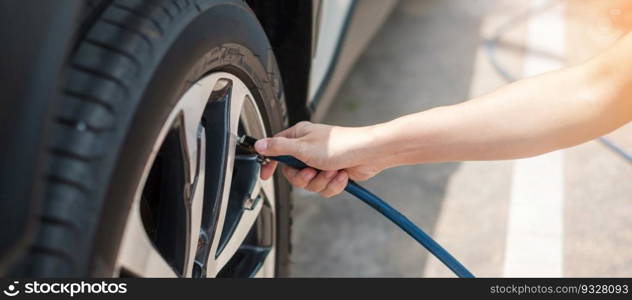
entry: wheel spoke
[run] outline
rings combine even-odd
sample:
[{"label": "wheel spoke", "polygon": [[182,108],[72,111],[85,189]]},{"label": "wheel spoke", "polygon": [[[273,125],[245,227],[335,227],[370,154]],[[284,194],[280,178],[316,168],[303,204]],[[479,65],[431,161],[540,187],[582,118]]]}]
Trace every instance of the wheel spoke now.
[{"label": "wheel spoke", "polygon": [[199,85],[193,85],[184,95],[179,104],[178,104],[181,110],[181,121],[182,127],[181,132],[184,138],[184,148],[187,164],[189,182],[193,182],[197,171],[198,161],[200,157],[198,153],[199,149],[199,132],[200,122],[206,103],[206,99],[203,95],[202,90]]},{"label": "wheel spoke", "polygon": [[241,111],[240,119],[247,134],[252,137],[259,139],[267,136],[265,130],[264,124],[259,110],[256,104],[252,98],[247,94],[244,99],[242,113]]},{"label": "wheel spoke", "polygon": [[188,214],[189,216],[189,248],[185,272],[186,276],[191,276],[193,271],[193,266],[199,240],[203,213],[204,196],[206,157],[206,135],[203,127],[199,127],[197,140],[198,156],[196,160],[197,164],[196,168],[197,172],[195,179],[192,183],[192,192]]},{"label": "wheel spoke", "polygon": [[[250,136],[257,138],[263,138],[267,136],[261,115],[261,114],[254,101],[251,97],[247,95],[244,100],[242,113],[241,116],[241,121],[247,134]],[[272,179],[264,180],[259,179],[254,190],[254,191],[258,191],[260,187],[268,203],[274,208],[274,201],[268,201],[275,198],[274,187],[274,183]]]},{"label": "wheel spoke", "polygon": [[235,148],[236,142],[232,135],[229,139],[229,145],[228,158],[225,163],[225,168],[224,172],[225,176],[220,203],[218,207],[218,212],[217,223],[214,225],[216,229],[215,228],[214,234],[211,240],[211,245],[206,268],[207,272],[207,277],[214,277],[219,270],[215,260],[215,255],[221,236],[227,211],[229,196],[231,187],[235,153]]},{"label": "wheel spoke", "polygon": [[150,277],[178,277],[173,269],[163,258],[158,251],[153,245],[149,239],[143,226],[138,205],[133,205],[135,206],[130,213],[120,252],[118,264],[123,269],[130,272],[135,276]]},{"label": "wheel spoke", "polygon": [[275,267],[274,261],[275,259],[275,251],[273,247],[267,255],[261,267],[256,273],[253,277],[255,278],[259,278],[274,277]]},{"label": "wheel spoke", "polygon": [[[211,240],[211,245],[208,257],[206,269],[207,272],[206,277],[215,277],[221,268],[217,263],[215,254],[220,241],[223,230],[226,217],[232,181],[235,156],[238,121],[239,115],[233,114],[235,108],[242,106],[243,98],[239,98],[239,92],[236,98],[235,87],[233,84],[230,92],[229,125],[228,130],[230,134],[228,134],[228,154],[225,160],[224,171],[224,183],[220,202],[217,221],[215,225],[215,229],[214,234]],[[221,81],[226,79],[220,79],[208,78],[206,85],[212,86],[214,91],[220,90]]]},{"label": "wheel spoke", "polygon": [[233,84],[231,91],[230,100],[230,130],[231,136],[236,137],[237,135],[242,108],[244,104],[244,101],[247,96],[248,91],[243,84]]},{"label": "wheel spoke", "polygon": [[275,208],[275,204],[273,200],[275,199],[275,193],[274,182],[271,178],[266,180],[258,180],[260,181],[261,191],[264,196],[264,197],[267,202],[273,209]]},{"label": "wheel spoke", "polygon": [[257,199],[249,199],[252,201],[252,205],[248,209],[244,209],[232,234],[224,247],[216,258],[216,266],[219,271],[230,259],[239,248],[240,247],[253,226],[260,212],[264,202],[260,195],[256,195]]},{"label": "wheel spoke", "polygon": [[[217,251],[224,227],[231,188],[235,156],[237,134],[239,125],[241,109],[248,91],[243,84],[237,84],[233,81],[230,96],[229,133],[228,137],[229,141],[227,159],[226,157],[224,184],[222,191],[221,202],[219,206],[219,216],[215,225],[216,229],[213,236],[206,267],[207,273],[207,277],[214,277],[228,260],[219,261],[216,257]],[[222,78],[218,79],[209,77],[206,82],[202,81],[201,84],[204,86],[213,86],[213,90],[218,90],[217,86],[221,80],[227,80]]]}]

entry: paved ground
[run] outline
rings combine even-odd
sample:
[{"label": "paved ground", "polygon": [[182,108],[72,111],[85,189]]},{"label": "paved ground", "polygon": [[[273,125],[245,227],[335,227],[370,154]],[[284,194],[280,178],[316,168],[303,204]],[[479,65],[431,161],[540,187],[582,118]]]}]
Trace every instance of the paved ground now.
[{"label": "paved ground", "polygon": [[[529,1],[495,0],[402,0],[389,20],[371,43],[344,85],[324,122],[342,125],[361,125],[389,120],[400,115],[441,105],[456,103],[493,90],[507,81],[490,64],[484,48],[485,42],[502,33],[497,55],[499,62],[512,74],[520,78],[529,55],[537,51],[529,48],[528,18],[522,17]],[[514,257],[528,256],[537,246],[516,249],[515,243],[530,242],[532,237],[515,233],[515,227],[508,226],[515,217],[516,186],[520,184],[516,178],[516,161],[431,164],[405,167],[388,170],[363,184],[384,198],[435,237],[458,257],[478,276],[487,276],[555,274],[534,266],[527,270],[511,268]],[[559,153],[561,209],[556,214],[561,234],[556,239],[561,255],[557,261],[560,276],[632,276],[632,183],[632,166],[597,142],[591,142]],[[362,203],[345,195],[326,200],[297,189],[295,204],[293,275],[305,277],[354,276],[452,276],[439,263],[407,236]],[[594,0],[566,2],[562,17],[570,29],[565,31],[566,51],[562,60],[569,63],[580,61],[607,44],[609,28],[604,28],[601,11],[618,16],[622,13],[612,10],[620,0],[600,0],[601,10],[590,9],[584,5]],[[632,125],[610,135],[610,139],[632,152]],[[545,227],[547,220],[527,225],[538,228]],[[596,36],[590,24],[600,24]],[[584,45],[585,35],[589,35],[590,45]],[[508,30],[499,30],[507,24],[512,24]]]}]

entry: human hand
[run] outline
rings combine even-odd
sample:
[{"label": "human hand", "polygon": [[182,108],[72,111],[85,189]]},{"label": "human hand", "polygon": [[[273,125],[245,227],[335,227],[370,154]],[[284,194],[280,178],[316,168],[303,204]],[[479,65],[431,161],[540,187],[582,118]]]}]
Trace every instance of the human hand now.
[{"label": "human hand", "polygon": [[[267,156],[292,155],[311,167],[299,170],[286,166],[282,169],[282,173],[292,185],[318,193],[324,197],[331,197],[343,191],[349,179],[360,181],[372,177],[385,168],[376,157],[380,157],[372,147],[374,137],[372,127],[345,127],[316,124],[308,122],[301,122],[269,138],[262,139],[256,142],[255,149],[261,154]],[[267,179],[271,177],[278,163],[272,160],[261,169],[261,179]]]}]

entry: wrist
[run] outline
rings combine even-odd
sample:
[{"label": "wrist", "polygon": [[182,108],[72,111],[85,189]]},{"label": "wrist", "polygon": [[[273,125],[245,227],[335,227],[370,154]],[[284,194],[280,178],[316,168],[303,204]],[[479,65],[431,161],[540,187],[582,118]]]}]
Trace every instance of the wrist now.
[{"label": "wrist", "polygon": [[374,165],[381,170],[389,168],[397,165],[396,160],[397,154],[394,145],[392,125],[392,121],[389,122],[381,123],[369,126],[366,127],[367,143],[365,148],[368,153],[367,157],[368,163]]},{"label": "wrist", "polygon": [[[423,118],[418,114],[413,114],[400,117],[387,122],[375,125],[373,129],[375,142],[374,145],[376,154],[379,155],[379,159],[384,168],[388,168],[405,165],[427,162],[430,160],[427,149],[436,139],[436,130],[432,130],[435,126],[425,121],[434,119],[428,115]],[[420,125],[422,118],[426,124]],[[435,112],[442,108],[434,108]]]}]

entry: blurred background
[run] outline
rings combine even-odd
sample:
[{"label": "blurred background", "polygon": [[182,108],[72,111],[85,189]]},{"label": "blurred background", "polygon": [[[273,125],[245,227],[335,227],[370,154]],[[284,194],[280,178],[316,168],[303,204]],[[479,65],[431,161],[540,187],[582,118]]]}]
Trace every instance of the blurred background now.
[{"label": "blurred background", "polygon": [[[458,258],[477,276],[572,276],[632,276],[632,163],[598,140],[540,157],[513,161],[470,162],[417,165],[387,170],[364,184],[414,221]],[[342,87],[324,122],[329,124],[355,126],[387,121],[401,115],[443,105],[454,104],[491,91],[513,80],[581,62],[602,50],[632,26],[632,2],[627,0],[571,0],[567,1],[525,0],[401,0],[384,26],[369,45]],[[347,277],[364,276],[397,277],[453,276],[450,272],[413,240],[380,215],[346,193],[329,200],[296,188],[294,214],[292,274],[299,277]],[[608,135],[608,139],[632,153],[632,125]]]}]

